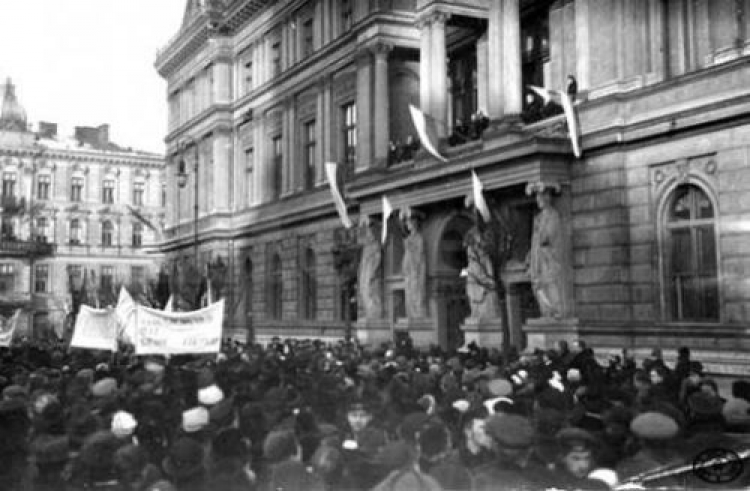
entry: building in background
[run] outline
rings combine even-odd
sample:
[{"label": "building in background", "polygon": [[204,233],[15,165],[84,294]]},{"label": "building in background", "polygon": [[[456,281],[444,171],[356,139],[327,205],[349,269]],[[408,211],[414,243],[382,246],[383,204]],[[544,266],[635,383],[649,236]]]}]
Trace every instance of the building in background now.
[{"label": "building in background", "polygon": [[[31,131],[25,112],[15,95],[15,87],[10,80],[1,88],[4,95],[0,120],[0,178],[2,182],[2,224],[0,243],[0,314],[7,316],[20,306],[29,316],[29,324],[41,332],[52,326],[60,335],[65,315],[70,309],[69,280],[79,286],[85,277],[96,290],[102,304],[111,303],[112,287],[118,284],[147,285],[159,272],[160,256],[153,246],[159,240],[164,219],[165,199],[164,161],[162,156],[121,147],[110,141],[108,124],[97,127],[76,127],[73,137],[59,136],[56,123],[40,122],[37,131]],[[130,208],[145,220],[136,217]]]},{"label": "building in background", "polygon": [[[187,262],[200,269],[220,255],[230,268],[225,289],[231,328],[248,330],[261,340],[278,335],[339,337],[350,329],[362,339],[374,343],[406,330],[419,344],[459,345],[465,337],[495,344],[502,321],[516,345],[549,346],[557,339],[584,338],[604,352],[609,349],[689,346],[715,372],[749,371],[744,355],[750,344],[745,328],[750,320],[749,154],[750,5],[734,1],[505,0],[487,1],[398,0],[375,2],[331,0],[188,2],[182,28],[157,56],[156,68],[168,83],[167,221],[163,251],[174,265]],[[403,259],[406,243],[395,217],[390,220],[379,285],[383,312],[366,319],[356,292],[357,232],[341,228],[322,167],[328,160],[340,164],[350,217],[379,219],[383,194],[398,208],[419,214],[425,243],[427,313],[418,319],[407,316]],[[495,210],[511,218],[514,241],[502,273],[504,288],[499,319],[471,319],[462,271],[468,261],[463,244],[474,219],[463,198],[471,191],[471,169],[477,173]],[[533,245],[536,200],[526,190],[555,189],[552,205],[560,216],[559,315],[542,319],[526,264]],[[528,89],[529,84],[565,91],[572,82],[577,79],[576,107],[582,132],[583,158],[574,158],[564,117]],[[408,105],[412,104],[433,118],[446,164],[417,148]]]}]

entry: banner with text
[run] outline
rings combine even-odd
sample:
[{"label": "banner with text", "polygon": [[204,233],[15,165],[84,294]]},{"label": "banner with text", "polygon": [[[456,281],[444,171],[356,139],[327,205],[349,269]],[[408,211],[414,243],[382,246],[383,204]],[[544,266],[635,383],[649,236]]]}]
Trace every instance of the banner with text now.
[{"label": "banner with text", "polygon": [[70,347],[77,348],[94,349],[112,351],[117,350],[117,319],[114,310],[110,309],[94,309],[85,305],[81,305],[79,313],[77,317],[72,338],[70,343]]},{"label": "banner with text", "polygon": [[216,353],[220,352],[224,306],[223,299],[200,310],[189,312],[169,312],[138,306],[136,314],[136,335],[135,346],[137,355],[158,354],[189,354]]},{"label": "banner with text", "polygon": [[7,318],[0,316],[0,347],[10,347],[18,324],[21,313],[21,309],[17,309],[11,317]]}]

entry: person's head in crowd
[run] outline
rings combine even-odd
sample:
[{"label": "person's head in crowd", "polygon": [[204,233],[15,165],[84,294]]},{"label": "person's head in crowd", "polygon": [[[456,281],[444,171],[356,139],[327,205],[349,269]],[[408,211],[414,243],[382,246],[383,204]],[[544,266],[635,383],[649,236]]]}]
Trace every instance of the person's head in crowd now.
[{"label": "person's head in crowd", "polygon": [[558,445],[558,461],[560,470],[567,475],[577,479],[585,479],[594,467],[594,454],[597,444],[596,438],[590,433],[583,429],[571,427],[560,430],[557,434],[556,438]]},{"label": "person's head in crowd", "polygon": [[704,378],[699,382],[699,388],[702,392],[706,393],[711,396],[719,398],[719,390],[716,381],[712,379]]},{"label": "person's head in crowd", "polygon": [[583,352],[586,350],[587,346],[585,342],[585,341],[579,339],[573,341],[570,346],[570,352],[574,354],[578,354]]},{"label": "person's head in crowd", "polygon": [[651,386],[651,379],[649,375],[646,371],[641,369],[637,369],[633,375],[633,385],[636,391],[640,392],[648,390]]},{"label": "person's head in crowd", "polygon": [[555,349],[560,356],[565,356],[569,351],[569,346],[567,340],[562,339],[557,341],[555,345]]},{"label": "person's head in crowd", "polygon": [[163,470],[179,490],[182,486],[187,488],[190,484],[199,484],[204,481],[206,470],[204,464],[204,450],[202,445],[194,439],[185,437],[181,437],[174,441],[170,447],[168,452],[162,464]]},{"label": "person's head in crowd", "polygon": [[665,383],[667,376],[667,370],[663,365],[658,365],[651,368],[649,372],[649,377],[652,385],[657,385]]},{"label": "person's head in crowd", "polygon": [[209,409],[218,404],[224,400],[224,394],[222,390],[219,386],[214,383],[206,387],[199,389],[197,395],[198,402],[205,407]]},{"label": "person's head in crowd", "polygon": [[286,461],[301,461],[302,453],[297,437],[292,430],[272,430],[266,437],[263,443],[263,458],[270,464],[277,464]]},{"label": "person's head in crowd", "polygon": [[723,431],[725,424],[724,416],[722,412],[724,403],[718,396],[711,392],[701,390],[695,392],[688,397],[688,421],[691,432],[716,431]]},{"label": "person's head in crowd", "polygon": [[116,472],[114,458],[116,451],[125,444],[123,441],[115,436],[111,431],[105,430],[100,430],[87,437],[81,449],[78,459],[80,474],[79,478],[84,483],[90,485],[94,483],[108,481],[116,478]]},{"label": "person's head in crowd", "polygon": [[138,424],[134,417],[129,413],[125,411],[118,411],[113,416],[111,426],[112,433],[117,437],[123,439],[127,439],[131,438]]},{"label": "person's head in crowd", "polygon": [[462,422],[462,441],[467,451],[475,455],[492,448],[493,444],[492,438],[488,434],[486,430],[486,421],[489,416],[488,410],[483,405],[469,410],[463,415]]},{"label": "person's head in crowd", "polygon": [[485,425],[485,430],[493,440],[494,446],[497,456],[504,460],[515,460],[523,458],[526,456],[534,441],[534,431],[532,426],[528,419],[520,415],[506,414],[494,414],[489,417]]},{"label": "person's head in crowd", "polygon": [[346,412],[346,418],[349,428],[355,435],[363,431],[370,424],[373,419],[373,414],[371,408],[371,404],[362,398],[356,398],[349,403]]},{"label": "person's head in crowd", "polygon": [[630,430],[633,435],[638,438],[643,446],[660,448],[672,443],[679,433],[680,428],[676,420],[663,412],[655,411],[647,411],[636,416],[630,423]]},{"label": "person's head in crowd", "polygon": [[113,461],[117,479],[126,489],[142,489],[156,482],[160,479],[161,475],[158,468],[151,464],[149,464],[147,452],[144,448],[138,445],[131,443],[119,448],[115,453]]},{"label": "person's head in crowd", "polygon": [[427,465],[435,465],[446,457],[452,447],[452,441],[450,433],[447,427],[440,421],[434,420],[425,426],[417,435],[417,444],[418,452],[423,463]]},{"label": "person's head in crowd", "polygon": [[750,383],[746,380],[737,380],[732,383],[731,390],[732,396],[735,398],[743,399],[750,402]]},{"label": "person's head in crowd", "polygon": [[311,464],[314,470],[323,480],[327,485],[335,489],[337,485],[340,481],[344,472],[345,464],[342,452],[339,449],[332,445],[323,444],[318,447],[311,459]]},{"label": "person's head in crowd", "polygon": [[689,347],[683,346],[678,349],[678,360],[689,361],[691,357],[691,352]]},{"label": "person's head in crowd", "polygon": [[688,378],[693,385],[698,386],[703,377],[704,370],[701,362],[690,360],[688,367]]}]

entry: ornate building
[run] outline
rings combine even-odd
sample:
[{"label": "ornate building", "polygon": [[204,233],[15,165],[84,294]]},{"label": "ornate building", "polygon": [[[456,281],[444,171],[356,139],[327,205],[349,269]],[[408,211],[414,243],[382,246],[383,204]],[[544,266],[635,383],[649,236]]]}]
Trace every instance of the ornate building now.
[{"label": "ornate building", "polygon": [[[231,327],[251,330],[259,340],[275,335],[340,336],[350,328],[364,340],[376,342],[406,330],[418,342],[455,346],[465,337],[493,343],[507,330],[507,339],[518,344],[547,345],[560,338],[582,337],[603,350],[689,345],[714,371],[744,371],[750,318],[748,188],[750,3],[736,0],[349,0],[187,2],[182,28],[157,56],[156,68],[168,82],[167,232],[163,250],[170,260],[204,263],[219,255],[229,261],[226,291]],[[424,243],[426,313],[415,316],[406,286],[414,266],[407,228],[400,227],[397,213],[388,221],[389,232],[375,284],[382,296],[380,316],[356,303],[357,231],[342,229],[325,182],[323,163],[339,162],[349,213],[361,223],[379,219],[385,194],[404,216],[421,216],[416,228]],[[465,279],[460,276],[467,264],[465,242],[475,218],[463,199],[471,192],[471,169],[479,176],[495,213],[505,217],[510,238],[499,276],[503,285],[497,316],[471,318]],[[528,85],[564,90],[573,84],[582,136],[583,158],[574,158],[561,108],[543,104]],[[416,133],[409,116],[410,103],[434,118],[444,163],[413,146]],[[550,218],[535,220],[537,196],[554,189],[551,199],[539,197]],[[555,251],[540,237],[555,222]]]},{"label": "ornate building", "polygon": [[[76,127],[74,137],[67,138],[57,135],[57,124],[41,122],[37,131],[30,131],[24,110],[16,98],[14,85],[9,81],[2,87],[4,96],[0,121],[0,177],[2,181],[2,226],[0,242],[0,314],[9,315],[15,308],[22,307],[36,328],[53,327],[60,335],[66,313],[70,308],[69,279],[79,286],[85,277],[99,292],[102,304],[111,301],[112,284],[146,284],[158,274],[160,256],[153,246],[160,238],[164,218],[165,190],[163,157],[118,146],[109,140],[109,126]],[[131,208],[155,227],[151,228],[133,214]]]}]

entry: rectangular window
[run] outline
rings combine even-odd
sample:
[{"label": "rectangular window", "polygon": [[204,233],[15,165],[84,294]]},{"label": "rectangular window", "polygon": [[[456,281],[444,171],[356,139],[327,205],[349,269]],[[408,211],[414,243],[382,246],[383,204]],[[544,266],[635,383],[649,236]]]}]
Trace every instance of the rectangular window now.
[{"label": "rectangular window", "polygon": [[306,189],[312,189],[315,185],[317,161],[316,160],[317,147],[316,143],[316,121],[312,120],[304,124],[303,136],[305,172],[305,185]]},{"label": "rectangular window", "polygon": [[114,276],[114,266],[102,266],[101,272],[100,285],[102,289],[107,291],[111,289],[113,284]]},{"label": "rectangular window", "polygon": [[16,172],[3,172],[3,182],[2,193],[3,197],[7,198],[11,198],[15,197],[16,177]]},{"label": "rectangular window", "polygon": [[35,266],[35,278],[34,291],[37,293],[44,293],[48,291],[49,281],[49,265],[44,264],[40,264]]},{"label": "rectangular window", "polygon": [[141,247],[143,243],[143,225],[139,222],[134,222],[132,229],[132,247]]},{"label": "rectangular window", "polygon": [[272,138],[272,152],[273,192],[273,198],[278,199],[281,194],[283,160],[283,142],[281,134]]},{"label": "rectangular window", "polygon": [[81,224],[79,219],[72,219],[70,222],[70,236],[69,238],[70,244],[75,245],[81,244],[82,238]]},{"label": "rectangular window", "polygon": [[76,202],[82,202],[82,194],[84,182],[83,177],[73,177],[71,183],[71,201]]},{"label": "rectangular window", "polygon": [[0,227],[0,234],[3,240],[15,240],[15,229],[12,217],[8,216],[3,216]]},{"label": "rectangular window", "polygon": [[166,184],[162,184],[161,187],[161,205],[162,207],[166,207],[167,199],[167,191]]},{"label": "rectangular window", "polygon": [[9,263],[0,263],[0,293],[8,293],[13,291],[15,286],[15,268],[13,264]]},{"label": "rectangular window", "polygon": [[145,183],[141,182],[135,182],[133,185],[133,206],[144,206],[144,195]]},{"label": "rectangular window", "polygon": [[353,22],[353,4],[352,0],[341,0],[340,8],[341,18],[341,32],[343,33],[348,31],[351,29]]},{"label": "rectangular window", "polygon": [[244,93],[249,93],[253,88],[253,61],[247,61],[244,65]]},{"label": "rectangular window", "polygon": [[111,221],[107,220],[102,223],[102,246],[107,247],[111,247],[113,244],[113,225]]},{"label": "rectangular window", "polygon": [[357,130],[356,126],[357,122],[356,105],[352,102],[343,105],[341,109],[342,127],[342,140],[343,144],[342,153],[342,160],[344,163],[345,175],[350,175],[353,173],[356,163]]},{"label": "rectangular window", "polygon": [[271,68],[272,72],[272,76],[278,76],[281,72],[281,41],[274,42],[271,47],[271,60],[272,66]]},{"label": "rectangular window", "polygon": [[47,200],[49,199],[51,184],[51,176],[47,174],[43,174],[38,176],[37,185],[37,199],[42,200]]},{"label": "rectangular window", "polygon": [[114,180],[107,179],[103,181],[102,192],[102,203],[107,204],[114,204],[114,194],[115,184]]},{"label": "rectangular window", "polygon": [[302,57],[311,55],[314,51],[314,29],[313,18],[308,18],[310,19],[305,20],[302,26]]},{"label": "rectangular window", "polygon": [[39,217],[36,221],[36,229],[35,233],[36,237],[36,241],[40,242],[45,243],[49,241],[49,223],[47,217]]},{"label": "rectangular window", "polygon": [[81,281],[83,277],[83,269],[81,265],[71,264],[67,268],[69,279],[73,280],[77,285],[77,282]]},{"label": "rectangular window", "polygon": [[245,150],[245,162],[246,174],[245,178],[246,184],[246,196],[247,200],[246,203],[249,207],[253,202],[254,196],[254,179],[255,157],[254,148],[249,148]]}]

